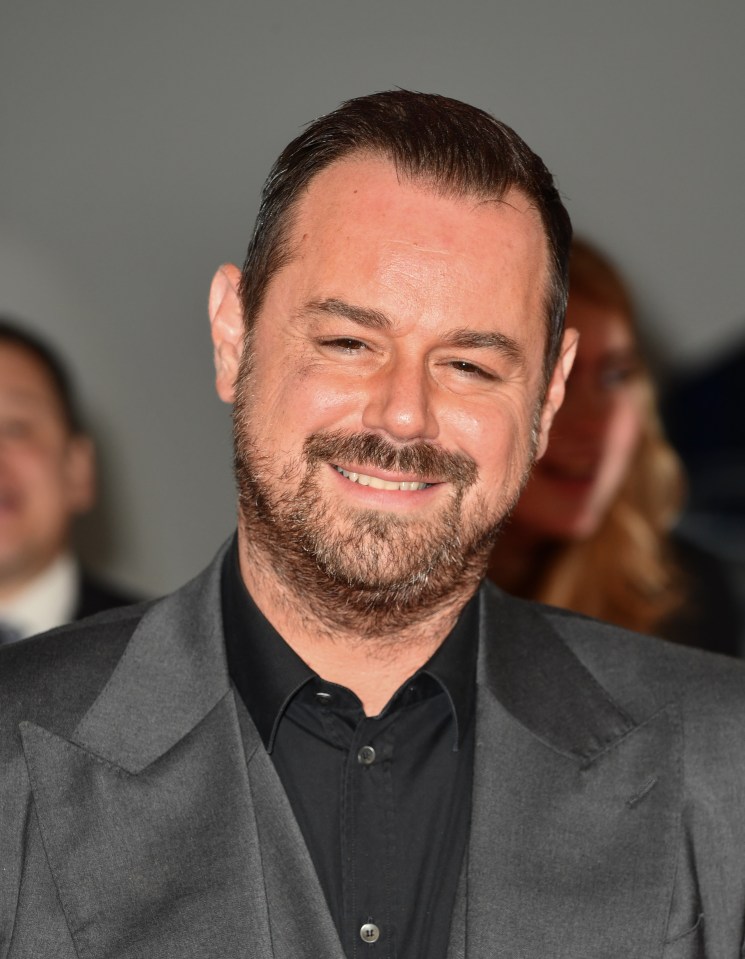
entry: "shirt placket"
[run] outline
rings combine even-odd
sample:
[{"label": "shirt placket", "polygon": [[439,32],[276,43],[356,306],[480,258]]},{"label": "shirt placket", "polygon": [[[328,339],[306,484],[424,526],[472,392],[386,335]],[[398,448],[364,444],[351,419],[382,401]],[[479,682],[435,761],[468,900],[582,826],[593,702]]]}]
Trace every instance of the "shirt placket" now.
[{"label": "shirt placket", "polygon": [[395,878],[393,866],[395,859],[395,828],[393,776],[393,748],[396,722],[393,716],[385,721],[362,719],[354,731],[345,764],[342,835],[345,902],[345,937],[349,954],[357,959],[395,959]]}]

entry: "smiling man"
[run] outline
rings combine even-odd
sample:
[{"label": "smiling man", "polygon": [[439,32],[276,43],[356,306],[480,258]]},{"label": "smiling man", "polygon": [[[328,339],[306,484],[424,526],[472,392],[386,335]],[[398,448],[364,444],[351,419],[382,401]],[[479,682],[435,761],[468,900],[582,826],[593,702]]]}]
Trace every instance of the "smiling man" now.
[{"label": "smiling man", "polygon": [[514,132],[478,109],[441,97],[395,91],[352,100],[314,123],[284,150],[270,174],[244,267],[223,266],[212,283],[210,310],[219,396],[234,406],[238,531],[201,577],[145,610],[118,612],[6,652],[0,662],[4,693],[0,937],[4,957],[376,957],[399,959],[740,956],[745,900],[745,772],[740,745],[745,727],[745,679],[739,665],[649,641],[596,622],[512,599],[481,583],[491,546],[545,443],[572,365],[577,335],[563,329],[570,224],[549,172]]},{"label": "smiling man", "polygon": [[19,324],[0,318],[0,645],[135,600],[92,577],[77,561],[73,547],[73,529],[76,518],[92,509],[95,499],[95,461],[93,445],[82,424],[68,373],[51,347]]},{"label": "smiling man", "polygon": [[[483,575],[484,559],[498,526],[515,501],[561,399],[574,347],[574,334],[567,334],[546,389],[547,301],[550,255],[539,212],[519,190],[505,188],[503,198],[463,195],[463,189],[399,172],[388,158],[362,154],[339,160],[316,175],[292,212],[283,268],[267,289],[244,355],[244,313],[238,269],[224,266],[214,281],[211,303],[220,397],[235,405],[237,475],[241,501],[239,541],[242,575],[254,600],[307,663],[335,682],[350,685],[349,669],[367,678],[351,683],[371,716],[380,711],[401,683],[439,647]],[[361,669],[385,649],[386,679]],[[494,250],[493,262],[485,263],[483,249]]]}]

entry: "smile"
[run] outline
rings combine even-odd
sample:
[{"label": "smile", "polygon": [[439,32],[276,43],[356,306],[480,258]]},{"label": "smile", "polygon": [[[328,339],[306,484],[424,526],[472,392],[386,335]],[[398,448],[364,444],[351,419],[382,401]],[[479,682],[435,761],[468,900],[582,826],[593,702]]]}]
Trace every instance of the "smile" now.
[{"label": "smile", "polygon": [[375,489],[386,490],[416,491],[425,489],[432,485],[424,482],[408,481],[397,482],[385,480],[380,478],[357,472],[348,471],[337,466],[333,466],[339,473],[350,481],[363,486],[368,486]]}]

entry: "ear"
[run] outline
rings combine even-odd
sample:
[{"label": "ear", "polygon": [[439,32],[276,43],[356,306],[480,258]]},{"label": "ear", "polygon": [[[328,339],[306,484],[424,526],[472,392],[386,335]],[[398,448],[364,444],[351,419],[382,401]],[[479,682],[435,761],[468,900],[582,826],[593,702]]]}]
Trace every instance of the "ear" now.
[{"label": "ear", "polygon": [[71,436],[69,441],[66,458],[65,468],[70,511],[72,515],[81,515],[87,513],[93,508],[96,497],[96,481],[95,454],[92,440],[87,435],[80,434]]},{"label": "ear", "polygon": [[574,362],[580,333],[574,329],[567,329],[564,333],[558,359],[552,372],[544,400],[540,418],[539,435],[535,460],[542,458],[546,450],[551,426],[555,416],[562,404],[565,396],[566,382]]},{"label": "ear", "polygon": [[240,270],[234,264],[224,264],[217,271],[212,280],[209,297],[209,313],[212,339],[214,346],[214,359],[216,374],[216,388],[219,398],[227,403],[232,403],[235,395],[235,387],[241,359],[245,331],[242,308],[238,291],[240,279]]}]

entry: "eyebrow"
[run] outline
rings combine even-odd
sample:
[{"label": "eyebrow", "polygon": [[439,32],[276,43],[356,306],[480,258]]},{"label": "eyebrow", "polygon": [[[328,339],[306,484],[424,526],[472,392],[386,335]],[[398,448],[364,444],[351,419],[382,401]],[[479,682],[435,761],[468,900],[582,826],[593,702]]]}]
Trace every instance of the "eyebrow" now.
[{"label": "eyebrow", "polygon": [[476,349],[495,350],[514,363],[522,365],[525,360],[524,351],[515,339],[502,333],[495,331],[484,332],[467,329],[461,329],[452,331],[446,335],[445,340],[448,344],[461,349]]},{"label": "eyebrow", "polygon": [[305,311],[344,317],[366,328],[389,330],[393,325],[391,320],[383,313],[373,309],[356,306],[334,298],[329,298],[318,301],[311,301],[306,304]]},{"label": "eyebrow", "polygon": [[[491,350],[496,351],[515,364],[523,365],[525,361],[524,351],[515,339],[497,331],[479,331],[463,328],[449,331],[443,339],[446,345],[462,349]],[[350,304],[336,298],[310,301],[306,304],[304,312],[317,313],[343,317],[366,328],[381,330],[391,330],[394,324],[386,314],[380,311]]]}]

